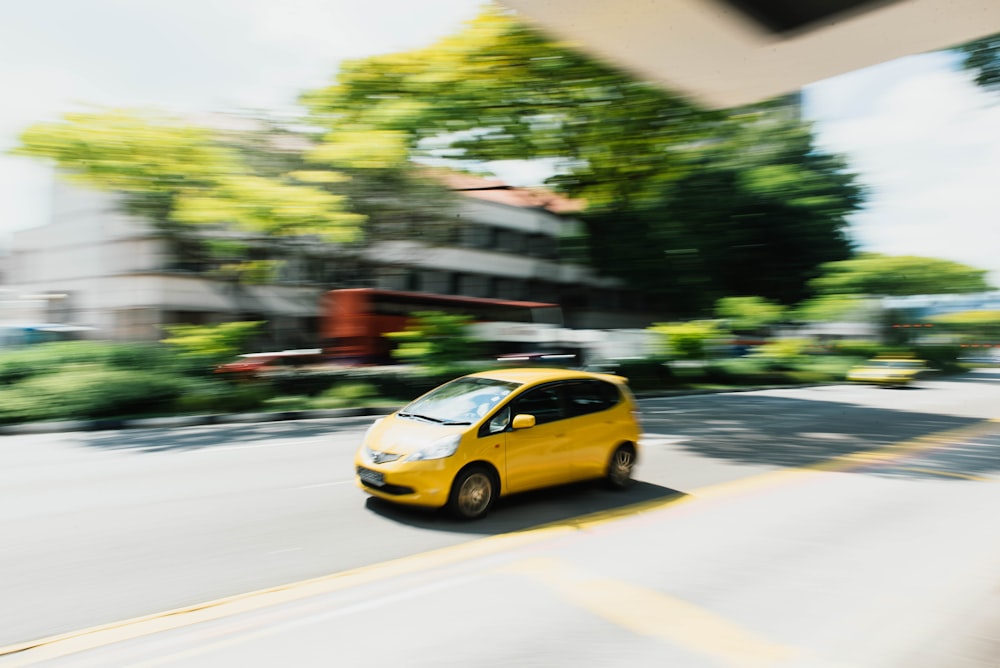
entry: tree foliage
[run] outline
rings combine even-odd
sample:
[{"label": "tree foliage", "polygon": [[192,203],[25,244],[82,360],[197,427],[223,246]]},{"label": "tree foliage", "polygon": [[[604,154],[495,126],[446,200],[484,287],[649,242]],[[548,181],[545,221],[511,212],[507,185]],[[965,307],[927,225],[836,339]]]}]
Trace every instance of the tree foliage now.
[{"label": "tree foliage", "polygon": [[169,335],[162,342],[178,351],[182,357],[201,365],[208,366],[228,361],[244,351],[243,347],[253,336],[259,333],[265,323],[259,322],[229,322],[213,325],[170,325],[165,327]]},{"label": "tree foliage", "polygon": [[715,313],[718,317],[726,320],[733,331],[742,332],[753,332],[777,323],[783,318],[786,309],[775,302],[759,297],[752,296],[748,297],[727,297],[716,302]]},{"label": "tree foliage", "polygon": [[[347,209],[343,196],[329,192],[320,185],[339,181],[338,174],[313,171],[301,179],[302,171],[282,173],[273,168],[282,163],[272,158],[268,162],[251,159],[250,150],[268,151],[276,157],[283,152],[274,144],[263,150],[246,141],[241,148],[234,132],[213,131],[160,114],[115,110],[67,114],[62,121],[36,124],[25,131],[15,153],[51,160],[72,179],[85,185],[123,194],[126,209],[163,227],[173,224],[197,224],[230,225],[249,234],[269,236],[315,235],[331,241],[345,242],[355,238],[364,217]],[[268,135],[272,130],[263,125],[248,134]]]},{"label": "tree foliage", "polygon": [[317,152],[332,157],[350,156],[353,132],[369,133],[377,154],[397,159],[447,158],[476,168],[491,160],[548,160],[555,168],[549,185],[570,196],[585,199],[591,263],[602,272],[622,277],[646,294],[662,296],[672,312],[708,310],[717,298],[729,295],[758,295],[788,303],[802,299],[819,263],[848,258],[851,249],[843,232],[848,214],[860,206],[862,195],[842,160],[816,150],[810,129],[795,118],[795,107],[781,102],[728,112],[701,111],[677,95],[601,63],[535,31],[502,11],[490,8],[459,33],[425,49],[352,61],[343,67],[332,85],[303,95],[313,123],[327,129],[324,141],[337,148]]},{"label": "tree foliage", "polygon": [[632,284],[667,297],[669,302],[689,312],[704,307],[725,296],[759,296],[790,305],[810,295],[807,282],[818,274],[817,265],[850,257],[851,247],[844,232],[849,214],[861,206],[862,192],[839,158],[815,151],[810,130],[797,121],[775,117],[772,109],[744,113],[718,125],[719,134],[714,140],[681,150],[687,172],[663,190],[658,204],[624,211],[599,211],[585,215],[598,268],[628,278]]},{"label": "tree foliage", "polygon": [[414,313],[404,331],[386,334],[389,338],[397,342],[397,347],[392,354],[399,360],[431,366],[443,366],[474,359],[479,342],[470,334],[469,326],[474,322],[471,316],[430,311]]},{"label": "tree foliage", "polygon": [[661,345],[664,354],[671,358],[683,360],[703,360],[708,357],[711,345],[722,334],[717,321],[697,320],[684,322],[666,323],[658,323],[648,329],[662,336]]},{"label": "tree foliage", "polygon": [[819,294],[836,295],[866,295],[897,296],[931,294],[970,293],[987,291],[992,288],[986,280],[987,271],[948,260],[914,256],[891,256],[874,253],[866,253],[852,259],[822,265],[823,274],[812,281],[811,285]]},{"label": "tree foliage", "polygon": [[867,299],[859,295],[826,294],[813,297],[798,304],[792,312],[792,317],[796,320],[807,322],[844,322],[854,319],[865,320],[871,317],[872,310],[878,308],[872,304],[878,300]]},{"label": "tree foliage", "polygon": [[963,57],[963,67],[974,74],[976,84],[988,90],[995,91],[1000,91],[1000,33],[964,44],[959,50]]},{"label": "tree foliage", "polygon": [[1000,342],[1000,310],[973,310],[935,316],[930,320],[947,332],[965,334],[968,338],[991,343]]},{"label": "tree foliage", "polygon": [[335,155],[351,154],[358,138],[367,136],[379,155],[402,160],[412,157],[448,157],[469,161],[548,158],[559,162],[561,190],[595,203],[616,203],[658,192],[657,184],[670,179],[674,160],[669,148],[705,137],[710,115],[700,112],[677,96],[633,78],[551,40],[497,9],[488,9],[462,31],[427,49],[345,62],[332,86],[306,93],[302,98],[312,115],[313,122],[329,129],[324,141],[336,148]]}]

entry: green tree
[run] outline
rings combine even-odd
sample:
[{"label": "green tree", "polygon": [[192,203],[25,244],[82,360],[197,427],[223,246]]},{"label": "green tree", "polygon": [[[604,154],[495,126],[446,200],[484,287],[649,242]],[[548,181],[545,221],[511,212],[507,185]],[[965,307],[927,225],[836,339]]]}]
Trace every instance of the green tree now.
[{"label": "green tree", "polygon": [[994,310],[976,310],[940,315],[931,318],[932,322],[948,333],[962,335],[968,340],[980,343],[1000,343],[1000,311]]},{"label": "green tree", "polygon": [[343,67],[332,85],[303,95],[313,123],[329,130],[314,157],[365,157],[356,147],[355,133],[368,133],[379,165],[407,159],[447,158],[476,168],[491,160],[548,160],[556,172],[548,183],[562,192],[588,201],[588,213],[582,217],[588,230],[592,264],[605,273],[622,277],[647,294],[661,296],[672,312],[709,309],[716,299],[728,295],[758,295],[790,303],[802,297],[818,263],[848,258],[851,249],[843,232],[848,214],[860,205],[861,193],[839,159],[816,150],[811,133],[784,101],[726,113],[699,110],[677,95],[597,61],[535,31],[502,11],[489,8],[463,31],[427,49],[352,61]]},{"label": "green tree", "polygon": [[775,370],[788,370],[793,368],[797,362],[801,361],[809,347],[816,343],[810,339],[786,338],[770,341],[758,347],[753,353],[753,357],[762,360],[768,368]]},{"label": "green tree", "polygon": [[660,184],[671,179],[673,159],[670,148],[705,137],[712,115],[696,109],[676,95],[626,75],[550,39],[496,9],[488,9],[462,31],[429,48],[397,54],[376,56],[343,64],[332,86],[306,93],[302,99],[311,112],[312,122],[329,130],[315,157],[371,159],[376,165],[393,164],[412,158],[452,158],[471,162],[511,159],[551,159],[558,163],[560,189],[572,195],[587,198],[592,204],[617,203],[657,192]]},{"label": "green tree", "polygon": [[669,357],[681,360],[705,360],[709,355],[711,346],[721,335],[718,323],[714,321],[703,321],[695,321],[668,323],[659,323],[649,328],[653,332],[660,334],[663,352]]},{"label": "green tree", "polygon": [[822,275],[813,280],[810,285],[818,294],[835,295],[865,295],[898,296],[928,294],[966,293],[982,292],[992,289],[986,279],[987,271],[948,260],[913,256],[890,256],[873,253],[864,253],[853,259],[830,263],[822,266]]},{"label": "green tree", "polygon": [[1000,91],[1000,32],[968,43],[957,49],[963,58],[962,64],[965,69],[974,73],[976,83],[985,89],[993,91]]},{"label": "green tree", "polygon": [[[344,196],[331,193],[320,185],[341,180],[336,173],[294,171],[282,174],[259,170],[235,144],[236,133],[214,132],[165,115],[128,111],[106,111],[68,114],[61,121],[34,125],[24,132],[14,153],[51,160],[71,179],[91,187],[121,193],[127,211],[142,216],[163,229],[177,230],[177,224],[230,225],[251,235],[278,236],[317,236],[332,241],[349,241],[357,235],[363,217],[346,209]],[[265,126],[256,133],[267,134]]]},{"label": "green tree", "polygon": [[165,327],[169,335],[162,342],[178,351],[181,357],[195,366],[208,370],[217,364],[229,361],[242,352],[246,343],[259,333],[264,324],[263,322],[229,322],[213,325],[202,326],[194,325],[170,325]]},{"label": "green tree", "polygon": [[443,366],[473,359],[476,354],[480,343],[471,335],[469,327],[474,320],[471,316],[430,311],[413,313],[410,321],[404,330],[387,334],[389,338],[398,342],[393,354],[398,360],[430,366]]},{"label": "green tree", "polygon": [[759,297],[727,297],[716,302],[715,311],[716,316],[725,320],[733,331],[740,332],[755,332],[780,322],[784,315],[786,308],[770,300]]},{"label": "green tree", "polygon": [[877,306],[874,302],[878,301],[856,295],[829,294],[817,296],[804,301],[797,305],[792,312],[792,319],[807,322],[842,322],[857,318],[864,320],[874,316]]}]

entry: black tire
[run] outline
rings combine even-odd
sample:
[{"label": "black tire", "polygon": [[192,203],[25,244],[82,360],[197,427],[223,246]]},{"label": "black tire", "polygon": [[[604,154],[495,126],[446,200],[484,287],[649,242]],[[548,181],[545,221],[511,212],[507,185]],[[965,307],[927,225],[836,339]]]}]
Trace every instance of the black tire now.
[{"label": "black tire", "polygon": [[486,515],[494,504],[499,490],[499,486],[492,472],[482,466],[470,466],[459,473],[454,480],[448,504],[449,511],[455,516],[464,520],[471,520],[478,519]]},{"label": "black tire", "polygon": [[617,447],[612,454],[608,464],[606,479],[608,484],[612,489],[623,490],[631,486],[632,482],[632,474],[636,460],[636,451],[631,445],[623,444]]}]

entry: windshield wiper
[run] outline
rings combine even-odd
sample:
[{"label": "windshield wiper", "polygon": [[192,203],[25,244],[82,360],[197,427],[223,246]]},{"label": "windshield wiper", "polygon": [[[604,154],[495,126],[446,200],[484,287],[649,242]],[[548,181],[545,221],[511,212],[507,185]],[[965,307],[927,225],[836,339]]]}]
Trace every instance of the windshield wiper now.
[{"label": "windshield wiper", "polygon": [[407,412],[399,412],[398,415],[402,417],[412,418],[416,419],[420,419],[436,423],[444,423],[445,421],[440,419],[425,415],[418,414]]},{"label": "windshield wiper", "polygon": [[471,425],[472,423],[468,421],[452,420],[443,420],[442,423],[446,425]]}]

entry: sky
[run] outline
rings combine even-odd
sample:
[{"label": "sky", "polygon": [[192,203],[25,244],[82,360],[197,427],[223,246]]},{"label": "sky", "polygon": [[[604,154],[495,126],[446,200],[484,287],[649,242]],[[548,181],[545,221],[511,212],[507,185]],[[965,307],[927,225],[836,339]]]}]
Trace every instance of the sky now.
[{"label": "sky", "polygon": [[[5,4],[0,29],[0,89],[5,92],[0,115],[0,245],[11,231],[45,223],[52,175],[34,160],[6,155],[25,126],[77,109],[92,107],[140,107],[182,112],[291,108],[299,92],[329,82],[343,60],[425,46],[458,29],[479,11],[479,0],[81,0],[36,0]],[[852,218],[850,233],[861,250],[945,258],[991,271],[992,282],[1000,288],[1000,134],[1000,93],[987,93],[976,87],[951,54],[938,53],[905,58],[812,84],[804,90],[804,114],[814,122],[821,148],[844,154],[870,193],[866,209]],[[498,175],[517,185],[532,185],[545,171],[505,165]]]}]

